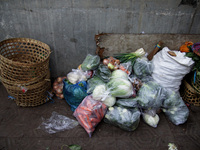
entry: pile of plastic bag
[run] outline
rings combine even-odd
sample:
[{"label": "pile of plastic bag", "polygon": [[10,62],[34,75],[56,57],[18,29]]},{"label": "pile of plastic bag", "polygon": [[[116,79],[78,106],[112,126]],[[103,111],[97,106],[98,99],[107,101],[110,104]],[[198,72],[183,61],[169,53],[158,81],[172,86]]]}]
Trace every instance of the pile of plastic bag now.
[{"label": "pile of plastic bag", "polygon": [[[159,122],[159,114],[156,113],[160,110],[163,111],[170,121],[176,125],[182,124],[186,122],[190,112],[177,91],[174,91],[160,83],[151,76],[156,74],[155,68],[156,68],[155,64],[156,60],[148,61],[146,57],[137,58],[134,64],[125,63],[121,63],[114,58],[113,62],[118,62],[114,65],[122,65],[126,67],[125,69],[120,69],[120,67],[109,67],[108,63],[101,62],[99,56],[88,54],[78,69],[72,69],[72,72],[67,73],[67,79],[62,80],[64,84],[63,89],[64,98],[70,106],[73,114],[89,135],[91,137],[96,127],[102,120],[107,123],[128,131],[134,131],[139,126],[140,118],[142,118],[145,123],[155,128]],[[190,65],[185,74],[191,69]],[[181,80],[183,75],[179,78],[179,75],[176,76]]]}]

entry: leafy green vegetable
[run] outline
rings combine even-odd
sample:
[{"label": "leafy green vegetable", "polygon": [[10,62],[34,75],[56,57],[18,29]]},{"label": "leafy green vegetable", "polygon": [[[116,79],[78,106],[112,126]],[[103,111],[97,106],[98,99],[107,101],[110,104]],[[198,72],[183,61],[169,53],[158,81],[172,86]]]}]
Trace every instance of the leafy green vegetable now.
[{"label": "leafy green vegetable", "polygon": [[95,71],[95,75],[99,77],[99,78],[105,82],[108,82],[109,81],[111,76],[111,72],[107,66],[102,64],[101,64],[97,67],[99,68]]},{"label": "leafy green vegetable", "polygon": [[134,72],[136,76],[140,79],[145,78],[143,77],[150,76],[152,73],[153,67],[151,63],[152,62],[150,62],[147,60],[143,58],[138,58],[135,63],[133,67]]},{"label": "leafy green vegetable", "polygon": [[132,84],[129,80],[122,78],[113,78],[115,79],[111,79],[107,84],[108,89],[109,89],[112,96],[117,97],[129,97],[133,95],[134,94],[134,90]]},{"label": "leafy green vegetable", "polygon": [[182,99],[179,94],[175,93],[174,91],[168,90],[167,93],[167,95],[165,100],[162,105],[162,109],[165,114],[169,119],[173,123],[176,125],[182,124],[186,122],[189,115],[189,111],[187,107]]},{"label": "leafy green vegetable", "polygon": [[165,96],[165,92],[161,86],[157,83],[153,81],[149,81],[149,82],[143,84],[138,93],[138,96],[135,98],[140,106],[144,109],[150,109],[154,108],[156,109],[160,108],[160,107],[165,99],[166,95]]},{"label": "leafy green vegetable", "polygon": [[192,58],[192,59],[195,63],[193,67],[193,71],[197,71],[197,75],[200,76],[200,57],[198,55],[191,51],[191,52],[186,53],[186,56]]},{"label": "leafy green vegetable", "polygon": [[105,84],[99,77],[95,76],[94,76],[88,80],[87,81],[87,93],[92,93],[94,89],[97,85],[104,84]]},{"label": "leafy green vegetable", "polygon": [[142,57],[145,53],[144,49],[142,48],[139,49],[134,52],[130,53],[122,53],[117,55],[117,54],[113,56],[118,59],[119,59],[121,63],[125,63],[129,61],[131,61],[131,63],[133,66],[137,58]]},{"label": "leafy green vegetable", "polygon": [[128,74],[125,72],[119,69],[114,71],[113,70],[111,77],[112,79],[117,78],[123,78],[128,80]]},{"label": "leafy green vegetable", "polygon": [[100,57],[98,55],[94,55],[88,54],[85,59],[81,65],[81,69],[84,71],[93,70],[97,68],[100,63]]},{"label": "leafy green vegetable", "polygon": [[144,122],[153,127],[156,128],[158,124],[159,120],[159,116],[156,114],[155,116],[151,116],[151,115],[147,113],[143,113],[142,115]]},{"label": "leafy green vegetable", "polygon": [[105,116],[104,121],[105,122],[119,127],[127,131],[133,131],[138,127],[140,120],[140,111],[136,108],[129,109],[119,106],[115,106],[113,107],[109,107],[109,108]]}]

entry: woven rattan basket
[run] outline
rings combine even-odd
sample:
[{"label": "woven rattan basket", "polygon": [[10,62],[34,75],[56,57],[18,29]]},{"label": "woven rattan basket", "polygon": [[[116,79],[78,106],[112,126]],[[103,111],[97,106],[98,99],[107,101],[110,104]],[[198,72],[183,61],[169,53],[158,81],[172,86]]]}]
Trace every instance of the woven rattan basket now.
[{"label": "woven rattan basket", "polygon": [[[49,101],[48,95],[48,91],[49,93],[51,89],[51,84],[49,76],[47,76],[47,77],[39,82],[29,85],[24,84],[18,85],[19,84],[10,85],[3,83],[6,88],[9,95],[11,96],[18,106],[27,107],[33,106],[37,106],[45,103],[48,101]],[[25,90],[27,91],[23,91],[23,88],[27,89]]]},{"label": "woven rattan basket", "polygon": [[8,39],[1,42],[0,43],[0,70],[1,68],[0,76],[3,81],[9,84],[10,83],[32,83],[37,82],[42,78],[43,78],[47,75],[47,71],[49,67],[49,65],[50,49],[48,45],[37,40],[26,38],[15,38],[11,39]]},{"label": "woven rattan basket", "polygon": [[194,105],[195,106],[200,106],[200,96],[192,86],[185,80],[183,80],[183,82],[181,86],[180,93],[181,96],[183,100],[189,103]]},{"label": "woven rattan basket", "polygon": [[49,65],[50,49],[48,45],[37,40],[25,38],[15,38],[6,40],[0,42],[0,79],[7,91],[9,95],[13,98],[17,105],[25,107],[30,106],[37,106],[43,104],[49,100],[47,96],[48,92],[51,88]]},{"label": "woven rattan basket", "polygon": [[200,95],[200,78],[197,76],[194,83],[194,75],[191,80],[191,84],[193,88],[194,88],[199,95]]}]

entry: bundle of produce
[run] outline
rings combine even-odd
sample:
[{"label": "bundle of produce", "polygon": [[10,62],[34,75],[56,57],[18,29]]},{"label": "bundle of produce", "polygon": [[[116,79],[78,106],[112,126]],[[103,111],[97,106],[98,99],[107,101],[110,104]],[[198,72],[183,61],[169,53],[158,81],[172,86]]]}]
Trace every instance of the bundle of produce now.
[{"label": "bundle of produce", "polygon": [[93,71],[92,70],[86,71],[85,72],[81,70],[77,69],[72,69],[72,71],[67,74],[67,79],[73,84],[75,84],[81,81],[87,81],[87,79],[92,77],[93,75]]},{"label": "bundle of produce", "polygon": [[146,111],[142,112],[142,116],[145,123],[152,127],[156,128],[159,122],[159,116],[156,114],[155,110],[144,110]]},{"label": "bundle of produce", "polygon": [[64,99],[63,90],[63,80],[67,78],[68,77],[59,77],[54,81],[53,86],[53,94],[54,92],[56,96],[61,99]]},{"label": "bundle of produce", "polygon": [[98,85],[105,84],[106,84],[106,83],[102,81],[99,77],[95,76],[93,76],[93,77],[87,80],[87,93],[89,94],[93,93],[94,88]]},{"label": "bundle of produce", "polygon": [[106,106],[110,107],[114,105],[116,101],[116,97],[110,95],[110,92],[107,88],[106,84],[99,84],[101,85],[97,85],[94,89],[92,95],[93,99],[95,100],[102,101],[105,105],[106,103]]},{"label": "bundle of produce", "polygon": [[[188,46],[189,50],[186,54],[186,56],[190,58],[195,62],[193,67],[192,70],[193,71],[195,72],[194,76],[196,75],[197,76],[200,78],[200,43],[194,43],[194,44],[189,46],[189,48]],[[194,82],[195,82],[195,78],[194,77]]]},{"label": "bundle of produce", "polygon": [[137,107],[138,109],[138,104],[136,99],[134,98],[126,98],[124,99],[123,97],[122,99],[118,99],[116,102],[116,105],[121,106],[127,108],[136,108]]},{"label": "bundle of produce", "polygon": [[145,52],[143,48],[139,48],[141,49],[137,49],[135,52],[127,53],[116,54],[114,57],[120,60],[121,63],[125,63],[130,61],[133,66],[137,58],[141,57],[145,55]]},{"label": "bundle of produce", "polygon": [[115,97],[119,97],[123,98],[134,97],[136,96],[136,93],[134,89],[133,88],[132,83],[128,80],[127,80],[124,78],[113,78],[115,79],[111,79],[107,84],[107,86],[109,90],[111,95]]},{"label": "bundle of produce", "polygon": [[98,124],[103,118],[104,117],[107,110],[107,106],[99,101],[94,100],[90,94],[89,96],[85,97],[85,98],[77,108],[74,112],[73,114],[76,118],[80,124],[86,131],[89,135],[89,137],[91,137],[93,132],[94,132],[95,128]]},{"label": "bundle of produce", "polygon": [[95,75],[99,77],[102,81],[107,82],[109,81],[111,76],[111,72],[109,68],[106,66],[102,64],[100,64],[97,69],[96,71],[95,69]]},{"label": "bundle of produce", "polygon": [[136,61],[133,67],[134,73],[137,77],[143,81],[146,81],[147,78],[151,76],[153,69],[153,67],[150,61],[148,61],[146,57],[144,57],[136,59]]},{"label": "bundle of produce", "polygon": [[87,95],[87,85],[86,81],[81,81],[75,84],[70,83],[69,81],[65,79],[63,82],[64,83],[63,90],[64,97],[66,101],[70,106],[72,111],[74,111],[82,101]]},{"label": "bundle of produce", "polygon": [[142,108],[146,110],[153,109],[158,110],[161,106],[166,97],[166,93],[160,85],[154,81],[150,81],[146,83],[143,83],[142,87],[140,89],[136,98],[135,98],[140,106]]},{"label": "bundle of produce", "polygon": [[108,67],[111,71],[115,70],[119,68],[120,62],[119,60],[111,56],[108,58],[103,59],[103,64]]},{"label": "bundle of produce", "polygon": [[111,75],[111,79],[122,78],[126,79],[127,81],[128,79],[128,75],[123,71],[118,69],[118,70],[113,71]]},{"label": "bundle of produce", "polygon": [[94,55],[88,54],[81,65],[81,68],[83,71],[94,70],[99,66],[100,62],[100,57],[98,55]]},{"label": "bundle of produce", "polygon": [[188,108],[185,104],[181,97],[180,97],[179,93],[177,93],[168,89],[166,91],[166,98],[164,102],[163,100],[162,110],[169,119],[173,123],[176,125],[182,124],[186,122],[189,115],[189,111]]},{"label": "bundle of produce", "polygon": [[115,106],[113,107],[109,107],[107,112],[106,113],[104,120],[104,122],[111,124],[127,131],[133,131],[138,127],[140,120],[140,111],[136,108],[126,108],[119,106]]}]

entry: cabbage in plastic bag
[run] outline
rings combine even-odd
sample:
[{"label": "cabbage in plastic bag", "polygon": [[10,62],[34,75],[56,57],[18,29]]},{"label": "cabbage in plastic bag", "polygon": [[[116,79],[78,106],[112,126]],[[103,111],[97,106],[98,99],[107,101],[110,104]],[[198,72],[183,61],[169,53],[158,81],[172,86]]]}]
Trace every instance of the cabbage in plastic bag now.
[{"label": "cabbage in plastic bag", "polygon": [[189,110],[180,96],[179,93],[175,93],[175,92],[168,89],[167,98],[163,103],[162,108],[162,110],[172,123],[176,125],[182,124],[186,122],[189,116]]},{"label": "cabbage in plastic bag", "polygon": [[138,93],[138,96],[136,98],[138,102],[139,105],[144,109],[159,109],[161,106],[166,97],[165,91],[163,89],[160,85],[153,81],[149,81],[149,82],[143,84]]},{"label": "cabbage in plastic bag", "polygon": [[87,95],[87,85],[86,81],[81,81],[75,84],[71,84],[68,80],[64,80],[63,83],[64,83],[63,90],[64,97],[67,102],[70,106],[72,111],[74,111],[82,101]]},{"label": "cabbage in plastic bag", "polygon": [[119,99],[116,101],[116,105],[119,106],[121,106],[127,108],[133,108],[138,107],[138,104],[136,99],[134,98],[129,98],[125,99]]},{"label": "cabbage in plastic bag", "polygon": [[83,71],[94,70],[99,66],[100,62],[100,57],[98,55],[94,55],[88,54],[81,65],[81,68]]},{"label": "cabbage in plastic bag", "polygon": [[144,80],[147,76],[151,76],[153,70],[153,66],[152,66],[151,62],[144,58],[137,58],[133,67],[134,73],[139,79],[143,79],[144,77]]},{"label": "cabbage in plastic bag", "polygon": [[111,95],[115,97],[120,97],[124,98],[131,97],[131,96],[135,97],[136,93],[134,89],[133,88],[132,84],[129,80],[122,78],[113,78],[115,79],[111,79],[107,84],[107,86],[109,90]]},{"label": "cabbage in plastic bag", "polygon": [[159,117],[156,113],[156,110],[145,110],[142,114],[143,119],[145,123],[152,127],[156,128],[159,122]]},{"label": "cabbage in plastic bag", "polygon": [[94,88],[98,85],[105,84],[99,77],[95,76],[94,76],[88,80],[87,81],[87,93],[89,93],[89,94],[93,92]]},{"label": "cabbage in plastic bag", "polygon": [[102,81],[107,82],[109,81],[111,76],[111,72],[108,67],[102,64],[100,64],[95,72],[95,75],[99,77]]},{"label": "cabbage in plastic bag", "polygon": [[140,120],[140,115],[141,115],[140,111],[136,108],[128,109],[123,107],[117,106],[113,106],[115,107],[109,107],[105,116],[104,121],[105,122],[116,126],[127,131],[133,131],[138,127]]}]

